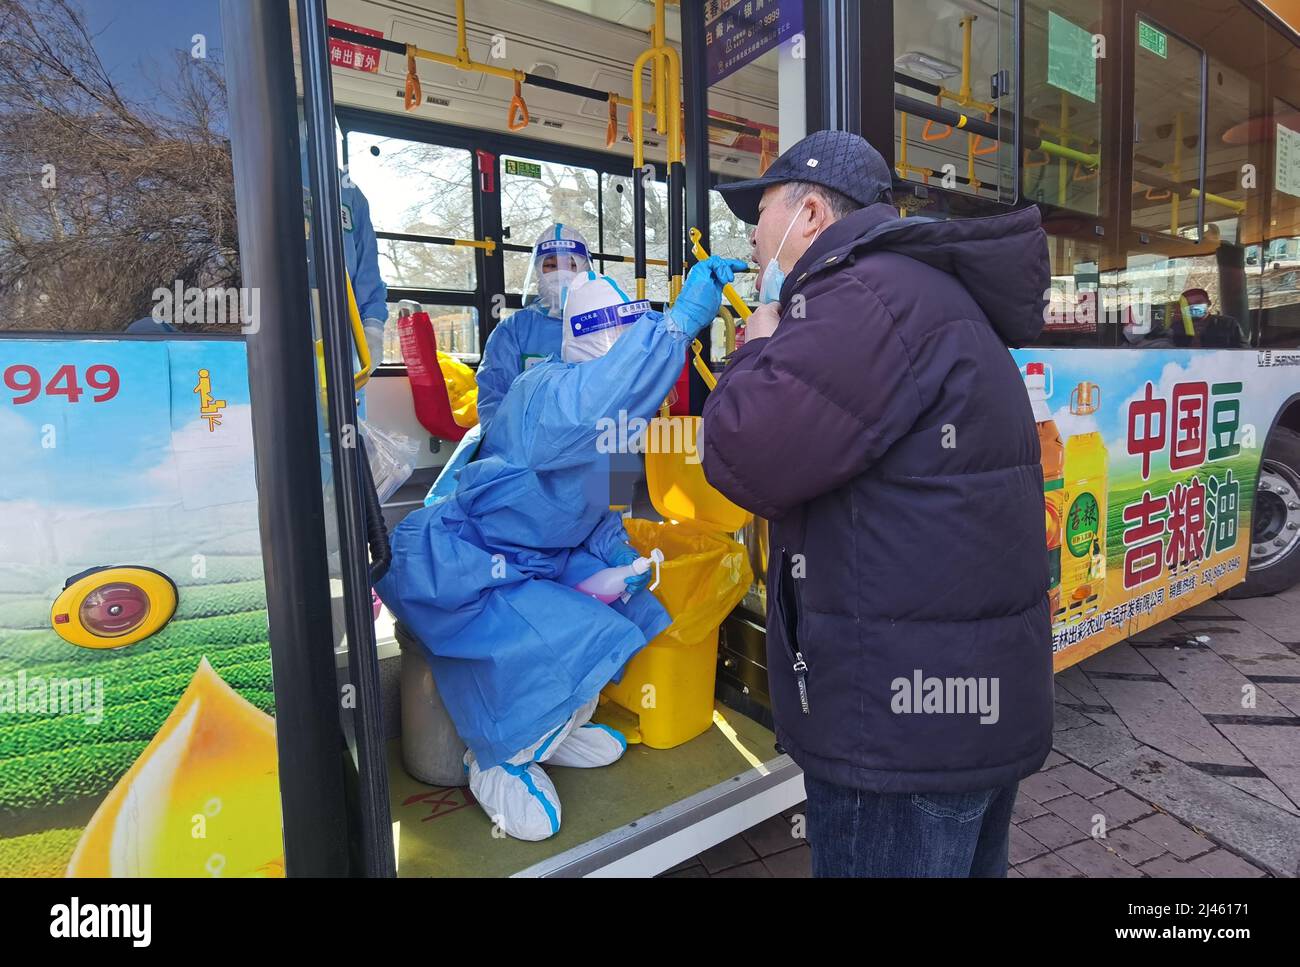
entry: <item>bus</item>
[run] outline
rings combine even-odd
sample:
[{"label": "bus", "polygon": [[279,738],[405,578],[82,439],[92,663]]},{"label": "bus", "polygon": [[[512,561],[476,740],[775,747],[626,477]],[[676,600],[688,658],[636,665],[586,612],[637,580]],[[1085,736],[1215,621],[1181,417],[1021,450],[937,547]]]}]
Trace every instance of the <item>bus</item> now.
[{"label": "bus", "polygon": [[[903,218],[965,218],[1038,206],[1053,273],[1040,338],[1013,351],[1040,424],[1057,671],[1216,595],[1275,595],[1300,577],[1300,36],[1255,0],[428,0],[115,0],[110,4],[34,0],[6,7],[0,56],[6,191],[0,194],[0,436],[8,460],[0,484],[0,876],[651,876],[803,801],[803,777],[774,736],[764,648],[766,529],[761,518],[710,536],[744,580],[704,653],[705,723],[686,739],[654,740],[645,715],[609,700],[596,715],[634,739],[616,766],[555,778],[566,807],[562,830],[539,844],[504,837],[461,784],[424,782],[412,767],[437,692],[417,648],[371,593],[389,552],[385,533],[421,506],[470,423],[449,374],[475,369],[492,328],[523,305],[532,240],[554,221],[580,229],[599,269],[659,307],[669,302],[696,249],[747,259],[750,231],[723,204],[717,185],[754,176],[805,133],[829,127],[862,133],[895,169],[894,198]],[[353,186],[367,197],[389,312],[375,360],[352,312],[343,248],[354,226]],[[700,337],[706,370],[720,371],[741,333],[728,313]],[[705,375],[684,359],[673,412],[698,416],[708,391]],[[736,282],[741,299],[756,300],[751,275]],[[641,499],[634,517],[665,517]]]}]

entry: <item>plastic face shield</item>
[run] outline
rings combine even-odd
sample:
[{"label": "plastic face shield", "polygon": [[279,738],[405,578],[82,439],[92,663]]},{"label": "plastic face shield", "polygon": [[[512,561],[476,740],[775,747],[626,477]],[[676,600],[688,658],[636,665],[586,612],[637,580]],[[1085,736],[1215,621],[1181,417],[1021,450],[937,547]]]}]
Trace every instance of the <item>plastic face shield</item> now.
[{"label": "plastic face shield", "polygon": [[557,224],[554,229],[547,232],[535,243],[524,287],[525,305],[535,297],[550,314],[559,315],[562,304],[562,294],[572,283],[578,274],[590,270],[590,257],[586,242],[575,230]]}]

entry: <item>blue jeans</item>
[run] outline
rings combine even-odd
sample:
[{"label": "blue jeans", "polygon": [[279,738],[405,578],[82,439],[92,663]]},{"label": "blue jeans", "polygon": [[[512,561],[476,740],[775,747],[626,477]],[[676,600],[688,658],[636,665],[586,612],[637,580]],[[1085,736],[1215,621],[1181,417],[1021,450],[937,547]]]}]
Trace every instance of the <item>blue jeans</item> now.
[{"label": "blue jeans", "polygon": [[812,868],[814,877],[1005,877],[1008,865],[1009,827],[1018,784],[969,793],[904,793],[880,794],[826,783],[804,775],[807,798],[807,835],[812,851]]}]

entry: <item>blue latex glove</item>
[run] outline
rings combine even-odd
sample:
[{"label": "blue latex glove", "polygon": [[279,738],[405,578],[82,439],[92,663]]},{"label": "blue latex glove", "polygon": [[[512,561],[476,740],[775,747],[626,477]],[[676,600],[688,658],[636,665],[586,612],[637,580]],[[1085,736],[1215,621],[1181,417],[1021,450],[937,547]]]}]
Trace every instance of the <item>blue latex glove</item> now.
[{"label": "blue latex glove", "polygon": [[649,584],[653,576],[652,571],[647,571],[646,573],[630,577],[624,580],[629,594],[634,594],[646,588]]},{"label": "blue latex glove", "polygon": [[607,561],[608,567],[621,567],[630,565],[641,556],[627,543],[624,543],[611,549],[608,555]]},{"label": "blue latex glove", "polygon": [[723,286],[732,282],[736,272],[746,268],[745,262],[714,255],[692,267],[686,278],[682,289],[676,301],[665,314],[666,319],[675,328],[693,338],[711,323],[718,314],[721,306]]},{"label": "blue latex glove", "polygon": [[[608,563],[612,567],[622,567],[631,564],[641,556],[630,545],[624,544],[612,550]],[[635,593],[647,587],[652,577],[652,572],[648,570],[645,574],[632,576],[625,579],[625,583],[628,593]]]}]

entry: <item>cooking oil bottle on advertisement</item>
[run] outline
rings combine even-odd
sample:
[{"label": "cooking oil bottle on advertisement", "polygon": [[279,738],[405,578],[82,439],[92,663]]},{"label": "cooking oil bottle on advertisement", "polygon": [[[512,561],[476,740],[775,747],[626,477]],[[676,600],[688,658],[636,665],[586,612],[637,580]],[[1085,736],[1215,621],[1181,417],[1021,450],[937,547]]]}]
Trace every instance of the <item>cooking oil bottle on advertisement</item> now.
[{"label": "cooking oil bottle on advertisement", "polygon": [[1049,564],[1049,601],[1050,613],[1055,616],[1060,607],[1062,525],[1064,497],[1064,447],[1058,427],[1052,417],[1047,401],[1051,394],[1047,384],[1048,367],[1042,362],[1029,362],[1025,369],[1025,381],[1039,435],[1044,485],[1045,518]]},{"label": "cooking oil bottle on advertisement", "polygon": [[1071,624],[1099,611],[1105,576],[1107,469],[1107,452],[1094,415],[1101,404],[1101,390],[1096,384],[1084,381],[1079,383],[1071,393],[1069,407],[1076,431],[1069,436],[1064,447],[1064,470],[1060,597],[1053,624]]}]

